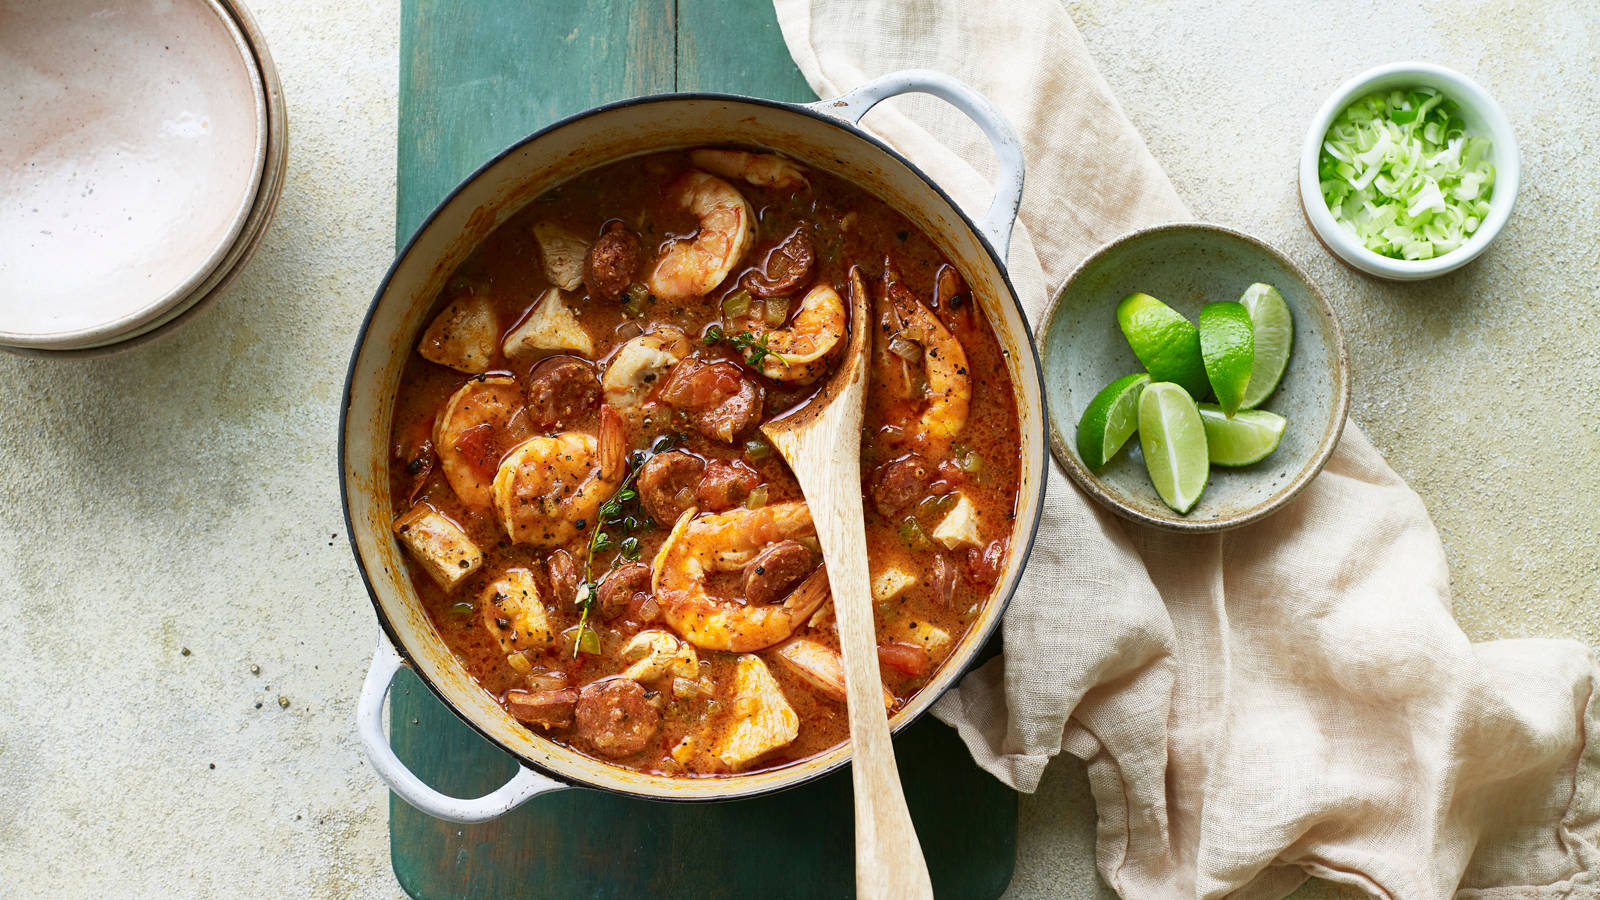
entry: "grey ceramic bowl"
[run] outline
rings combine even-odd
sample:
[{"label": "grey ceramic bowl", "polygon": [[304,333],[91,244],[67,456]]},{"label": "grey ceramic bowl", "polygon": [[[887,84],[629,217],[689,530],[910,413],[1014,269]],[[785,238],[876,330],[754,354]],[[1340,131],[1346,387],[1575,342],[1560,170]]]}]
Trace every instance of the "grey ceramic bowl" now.
[{"label": "grey ceramic bowl", "polygon": [[[1235,230],[1210,224],[1178,223],[1135,232],[1101,248],[1078,267],[1051,303],[1040,338],[1051,443],[1054,455],[1080,487],[1101,503],[1130,520],[1175,531],[1214,532],[1257,521],[1282,507],[1322,469],[1340,437],[1348,406],[1348,367],[1341,329],[1326,298],[1288,258],[1264,242]],[[1289,419],[1281,444],[1266,459],[1245,468],[1213,467],[1206,491],[1186,516],[1165,506],[1148,479],[1136,435],[1099,473],[1091,472],[1075,449],[1077,422],[1091,399],[1114,378],[1143,370],[1116,323],[1116,306],[1122,297],[1136,291],[1152,294],[1194,321],[1205,302],[1236,299],[1255,281],[1277,286],[1293,315],[1294,337],[1290,362],[1278,389],[1260,406]]]}]

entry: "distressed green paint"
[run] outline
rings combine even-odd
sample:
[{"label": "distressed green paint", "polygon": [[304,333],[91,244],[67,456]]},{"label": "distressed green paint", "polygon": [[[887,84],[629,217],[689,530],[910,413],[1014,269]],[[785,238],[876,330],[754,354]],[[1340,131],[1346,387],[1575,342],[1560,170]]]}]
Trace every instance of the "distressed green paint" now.
[{"label": "distressed green paint", "polygon": [[[405,0],[402,18],[396,236],[402,244],[452,186],[510,143],[561,117],[595,105],[645,93],[681,90],[724,91],[800,102],[814,98],[784,47],[771,6],[758,0],[647,0],[639,3]],[[644,802],[582,789],[540,797],[495,822],[463,827],[432,819],[391,798],[391,858],[400,884],[415,897],[669,897],[723,898],[848,897],[853,893],[851,784],[847,770],[776,796],[727,803],[692,805]],[[973,765],[952,730],[927,717],[895,739],[907,799],[940,897],[996,898],[1010,880],[1014,860],[1017,796]],[[425,782],[456,796],[479,796],[499,786],[515,772],[515,762],[464,725],[409,672],[402,672],[391,695],[391,736],[396,752]]]}]

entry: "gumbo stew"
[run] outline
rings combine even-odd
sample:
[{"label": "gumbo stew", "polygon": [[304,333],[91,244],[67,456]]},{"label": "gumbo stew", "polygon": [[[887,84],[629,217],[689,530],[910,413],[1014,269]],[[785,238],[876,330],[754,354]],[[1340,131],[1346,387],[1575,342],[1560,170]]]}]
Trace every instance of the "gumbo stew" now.
[{"label": "gumbo stew", "polygon": [[805,402],[829,376],[847,342],[849,292],[856,278],[872,298],[874,335],[862,450],[866,525],[884,703],[891,712],[906,703],[942,664],[992,593],[1007,556],[1019,485],[1018,418],[1003,349],[958,272],[906,218],[851,184],[770,153],[710,148],[645,155],[594,170],[542,195],[495,231],[452,276],[404,374],[395,405],[391,486],[396,532],[434,626],[473,676],[520,722],[554,740],[624,767],[667,776],[713,776],[782,766],[823,752],[847,739],[844,682],[826,574],[808,509],[795,480],[757,426]]}]

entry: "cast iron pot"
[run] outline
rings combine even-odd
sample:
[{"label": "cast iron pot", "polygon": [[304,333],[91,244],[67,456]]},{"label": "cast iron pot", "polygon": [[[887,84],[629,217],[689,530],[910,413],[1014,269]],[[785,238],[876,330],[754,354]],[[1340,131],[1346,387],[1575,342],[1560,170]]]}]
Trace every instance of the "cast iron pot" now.
[{"label": "cast iron pot", "polygon": [[[716,778],[671,778],[622,769],[562,746],[519,724],[475,681],[437,634],[412,584],[390,526],[395,516],[388,493],[389,446],[394,400],[405,363],[446,279],[486,236],[535,197],[585,171],[627,157],[668,149],[728,143],[771,147],[869,190],[916,223],[962,271],[1007,353],[1020,419],[1021,490],[1009,556],[996,593],[933,678],[890,722],[896,731],[913,721],[959,678],[999,622],[1029,556],[1043,501],[1048,452],[1040,365],[1024,312],[1007,278],[1004,261],[1023,186],[1023,161],[1015,133],[986,98],[940,73],[916,70],[890,74],[833,99],[804,105],[717,94],[659,95],[607,105],[567,118],[518,142],[471,175],[436,208],[391,266],[362,325],[349,368],[342,411],[340,450],[344,507],[351,543],[383,631],[357,706],[358,731],[375,770],[396,794],[425,813],[457,822],[489,821],[543,792],[584,786],[658,800],[720,800],[778,791],[818,777],[849,762],[849,744],[785,768]],[[382,706],[395,673],[406,664],[465,722],[521,762],[518,773],[500,789],[478,799],[451,798],[425,785],[396,758],[382,730]],[[854,125],[877,102],[910,91],[940,96],[967,115],[988,135],[1000,163],[999,191],[982,220],[973,223],[924,172]]]}]

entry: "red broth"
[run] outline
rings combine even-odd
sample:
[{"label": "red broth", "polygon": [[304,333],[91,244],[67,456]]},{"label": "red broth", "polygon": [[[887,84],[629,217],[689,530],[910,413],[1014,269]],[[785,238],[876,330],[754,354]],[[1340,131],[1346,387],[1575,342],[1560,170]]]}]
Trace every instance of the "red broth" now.
[{"label": "red broth", "polygon": [[901,707],[931,679],[992,595],[1008,553],[1019,488],[1019,422],[1004,351],[958,272],[905,217],[848,182],[768,155],[707,157],[669,151],[599,167],[539,197],[493,233],[457,271],[438,297],[436,318],[408,363],[395,404],[390,490],[414,583],[439,633],[481,685],[530,728],[580,751],[639,771],[676,776],[713,776],[778,767],[824,752],[848,739],[835,631],[821,559],[797,483],[757,425],[805,401],[831,373],[847,340],[826,294],[847,307],[852,269],[858,269],[874,301],[872,367],[861,450],[867,538],[886,704]]}]

